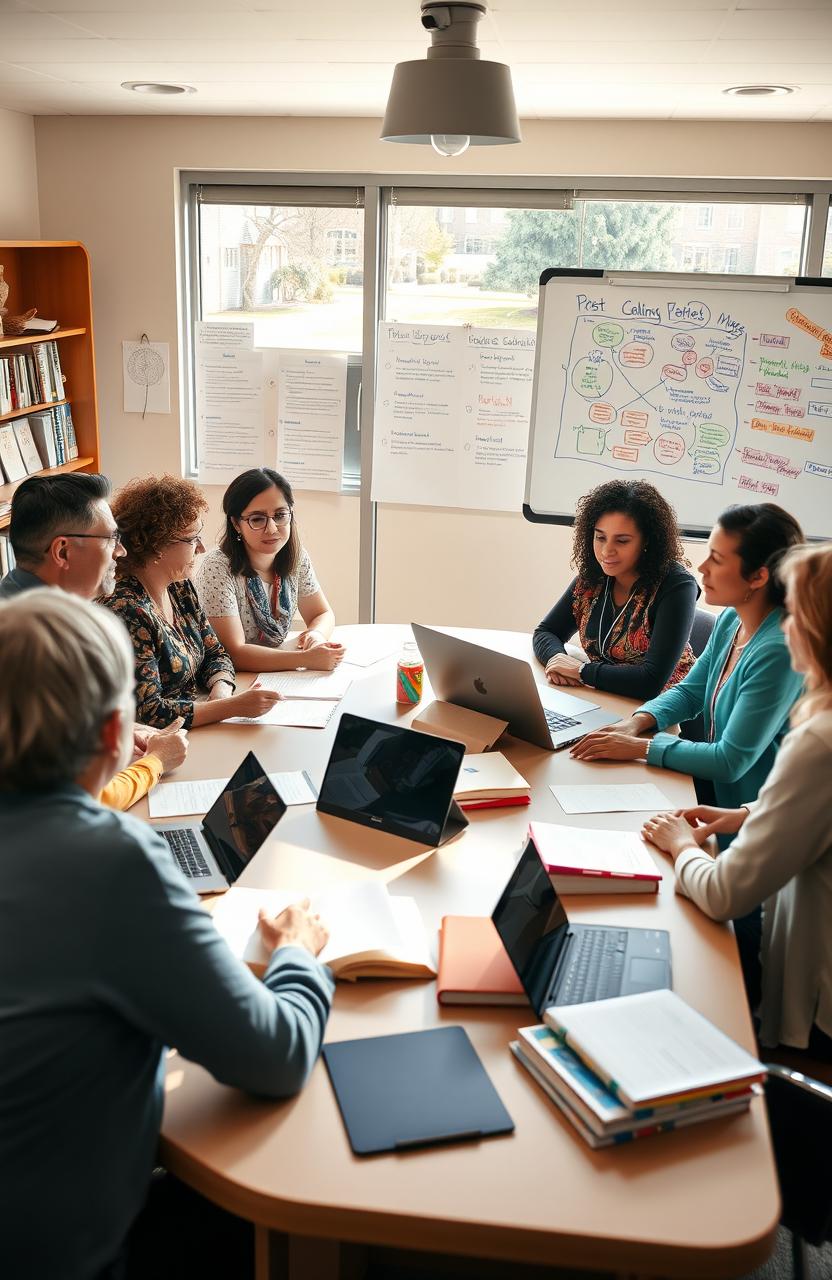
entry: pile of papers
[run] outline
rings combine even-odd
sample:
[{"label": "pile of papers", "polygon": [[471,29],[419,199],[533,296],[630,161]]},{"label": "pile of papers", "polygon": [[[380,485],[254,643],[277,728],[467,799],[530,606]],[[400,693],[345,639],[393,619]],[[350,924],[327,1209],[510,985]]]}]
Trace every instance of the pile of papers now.
[{"label": "pile of papers", "polygon": [[519,1029],[519,1039],[511,1044],[512,1052],[591,1147],[596,1149],[747,1110],[765,1076],[764,1066],[669,990],[662,990],[579,1005],[548,1008],[544,1014],[545,1024]]},{"label": "pile of papers", "polygon": [[331,672],[305,670],[265,673],[257,676],[257,682],[262,688],[282,693],[282,700],[274,704],[271,709],[260,717],[231,717],[226,723],[268,725],[280,725],[294,727],[324,728],[355,677],[351,673],[338,668]]}]

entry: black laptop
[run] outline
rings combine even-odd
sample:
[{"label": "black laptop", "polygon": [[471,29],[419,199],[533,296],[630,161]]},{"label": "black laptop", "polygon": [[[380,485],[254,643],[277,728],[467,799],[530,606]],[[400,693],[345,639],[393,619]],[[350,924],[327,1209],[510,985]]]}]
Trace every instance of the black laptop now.
[{"label": "black laptop", "polygon": [[341,718],[317,802],[317,810],[435,847],[461,832],[469,822],[452,797],[465,751],[464,744],[368,719],[344,712]]},{"label": "black laptop", "polygon": [[154,825],[154,829],[166,840],[178,865],[199,894],[222,892],[234,883],[285,813],[287,807],[268,775],[253,753],[249,752],[223,789],[201,824],[195,824],[193,819],[166,820],[164,825]]},{"label": "black laptop", "polygon": [[666,931],[608,926],[571,924],[533,843],[530,839],[494,910],[492,920],[536,1014],[541,1018],[546,1007],[587,1002],[671,987],[670,937]]}]

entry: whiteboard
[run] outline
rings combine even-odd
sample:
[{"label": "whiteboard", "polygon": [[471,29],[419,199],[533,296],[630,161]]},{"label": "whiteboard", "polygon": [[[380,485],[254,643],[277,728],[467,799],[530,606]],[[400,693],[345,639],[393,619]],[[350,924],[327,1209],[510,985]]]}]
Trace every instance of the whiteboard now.
[{"label": "whiteboard", "polygon": [[524,507],[527,519],[571,524],[578,498],[595,486],[614,477],[644,478],[654,484],[675,508],[680,526],[688,536],[706,536],[721,511],[733,503],[775,502],[796,516],[808,537],[830,537],[832,522],[832,281],[798,281],[781,278],[547,270],[541,277],[536,354]]}]

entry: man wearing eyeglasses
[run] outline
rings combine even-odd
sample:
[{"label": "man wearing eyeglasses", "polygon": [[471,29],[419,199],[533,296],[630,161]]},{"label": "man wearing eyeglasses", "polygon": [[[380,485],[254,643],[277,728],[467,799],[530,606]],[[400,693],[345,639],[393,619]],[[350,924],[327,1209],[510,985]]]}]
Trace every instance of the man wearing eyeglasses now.
[{"label": "man wearing eyeglasses", "polygon": [[71,593],[90,599],[114,590],[116,561],[125,554],[109,505],[110,484],[104,475],[77,472],[52,477],[34,476],[24,481],[15,492],[12,502],[10,528],[10,542],[17,564],[0,582],[0,600],[37,586],[58,586]]},{"label": "man wearing eyeglasses", "polygon": [[[0,582],[0,602],[36,587],[52,586],[89,600],[114,591],[117,560],[126,555],[108,501],[112,487],[104,475],[77,472],[55,476],[31,476],[19,485],[12,500],[9,534],[16,565]],[[127,809],[149,791],[163,774],[181,765],[187,753],[187,739],[179,720],[161,732],[136,725],[134,732],[135,762],[113,777],[100,796],[101,802],[115,809]]]}]

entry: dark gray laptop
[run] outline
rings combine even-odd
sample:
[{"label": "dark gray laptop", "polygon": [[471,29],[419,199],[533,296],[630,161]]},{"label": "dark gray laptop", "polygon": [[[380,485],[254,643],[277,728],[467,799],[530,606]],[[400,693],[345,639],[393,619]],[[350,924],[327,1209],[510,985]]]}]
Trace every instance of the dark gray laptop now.
[{"label": "dark gray laptop", "polygon": [[193,819],[166,820],[164,824],[152,826],[166,840],[177,863],[198,894],[223,892],[236,880],[286,812],[286,805],[266,772],[253,753],[249,752],[223,789],[201,824],[195,824]]},{"label": "dark gray laptop", "polygon": [[572,924],[530,838],[527,845],[492,914],[492,920],[538,1018],[548,1006],[581,1003],[671,987],[670,941],[667,931],[607,926]]},{"label": "dark gray laptop", "polygon": [[558,750],[569,746],[593,730],[621,719],[618,715],[602,710],[597,704],[554,688],[537,686],[530,663],[413,622],[412,631],[425,664],[434,694],[438,699],[508,721],[508,731],[515,736],[548,750]]}]

